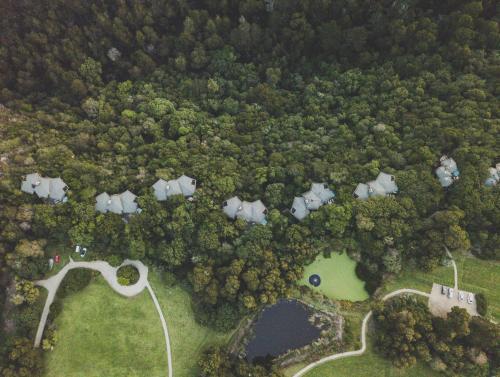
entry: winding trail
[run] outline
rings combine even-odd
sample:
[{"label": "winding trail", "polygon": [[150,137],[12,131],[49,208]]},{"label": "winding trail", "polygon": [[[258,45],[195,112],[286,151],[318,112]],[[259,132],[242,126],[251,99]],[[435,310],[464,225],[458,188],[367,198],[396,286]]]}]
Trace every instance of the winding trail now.
[{"label": "winding trail", "polygon": [[[325,357],[308,365],[296,373],[293,377],[300,377],[309,371],[318,366],[327,362],[342,358],[362,355],[366,350],[366,337],[367,325],[373,313],[371,311],[366,314],[363,320],[362,324],[361,333],[361,338],[360,336],[362,347],[358,350],[350,351],[336,354]],[[403,294],[414,294],[426,297],[430,296],[429,294],[418,290],[412,289],[400,289],[389,293],[382,298],[382,301],[385,301],[393,297]]]},{"label": "winding trail", "polygon": [[[50,312],[50,307],[54,300],[58,289],[68,271],[77,268],[84,268],[99,271],[104,278],[114,291],[125,297],[132,297],[137,295],[147,288],[158,312],[162,326],[165,338],[168,364],[168,377],[173,377],[173,371],[170,341],[167,325],[160,306],[153,290],[148,281],[148,267],[144,265],[141,261],[126,259],[119,267],[113,267],[108,263],[104,261],[80,262],[75,262],[70,256],[70,261],[55,275],[47,279],[37,281],[34,283],[47,289],[48,293],[44,308],[39,323],[34,343],[34,347],[39,347],[41,342],[47,319]],[[128,286],[124,286],[119,283],[117,277],[117,272],[119,268],[128,265],[134,266],[139,271],[139,279],[135,284]]]}]

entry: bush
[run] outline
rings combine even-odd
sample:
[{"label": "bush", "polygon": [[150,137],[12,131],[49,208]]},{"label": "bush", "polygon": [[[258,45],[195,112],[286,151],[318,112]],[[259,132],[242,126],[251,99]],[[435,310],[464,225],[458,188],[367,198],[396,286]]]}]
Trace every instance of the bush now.
[{"label": "bush", "polygon": [[478,313],[482,316],[485,316],[487,312],[487,309],[488,305],[487,300],[484,294],[483,293],[479,293],[475,295],[475,296],[477,308]]},{"label": "bush", "polygon": [[69,296],[69,295],[79,291],[87,286],[90,282],[92,278],[92,271],[85,269],[75,269],[68,271],[62,283],[57,292],[58,297],[63,298]]},{"label": "bush", "polygon": [[139,274],[138,270],[134,267],[130,265],[126,266],[124,266],[119,268],[117,274],[119,284],[124,285],[132,285],[136,283],[139,279]]}]

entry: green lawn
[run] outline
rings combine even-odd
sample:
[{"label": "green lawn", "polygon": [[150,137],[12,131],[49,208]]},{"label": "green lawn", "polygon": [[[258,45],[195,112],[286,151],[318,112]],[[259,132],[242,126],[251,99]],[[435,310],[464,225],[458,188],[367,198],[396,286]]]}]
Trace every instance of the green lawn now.
[{"label": "green lawn", "polygon": [[[500,263],[489,260],[483,260],[470,256],[459,255],[455,257],[458,269],[458,288],[475,293],[481,292],[485,294],[488,300],[489,306],[489,316],[498,322],[500,319],[500,293],[498,289],[500,285]],[[434,282],[453,286],[453,269],[451,265],[447,267],[440,267],[428,273],[413,269],[406,270],[399,276],[387,282],[384,287],[384,293],[392,291],[404,287],[417,289],[429,292]]]},{"label": "green lawn", "polygon": [[197,362],[202,351],[211,345],[221,345],[226,344],[232,334],[229,333],[221,334],[200,325],[195,321],[191,307],[191,300],[189,292],[185,288],[180,285],[175,285],[170,287],[163,283],[159,274],[152,273],[150,269],[149,279],[159,301],[166,319],[171,340],[174,374],[175,377],[188,377],[199,376]]},{"label": "green lawn", "polygon": [[[305,285],[310,287],[311,289],[319,291],[328,297],[334,299],[356,301],[362,301],[370,297],[364,288],[364,282],[359,279],[355,273],[356,262],[348,257],[347,254],[332,253],[330,258],[326,258],[322,255],[318,256],[312,264],[306,266],[303,279],[299,281],[298,285]],[[313,287],[308,280],[311,274],[318,274],[321,278],[321,283],[319,287]]]},{"label": "green lawn", "polygon": [[[371,344],[364,355],[341,359],[318,366],[305,375],[307,377],[396,377],[427,377],[442,376],[422,363],[419,363],[414,367],[407,369],[399,369],[393,366],[391,362],[385,359],[374,352]],[[291,376],[305,365],[301,365],[286,370],[285,373],[287,377]]]},{"label": "green lawn", "polygon": [[65,299],[62,313],[56,318],[58,341],[52,352],[47,352],[45,376],[50,377],[83,377],[164,376],[167,365],[163,334],[160,321],[151,299],[146,291],[131,299],[125,298],[115,293],[102,278],[98,278],[83,290]]},{"label": "green lawn", "polygon": [[[99,277],[85,289],[65,299],[63,309],[56,321],[58,328],[58,342],[52,352],[47,352],[45,377],[144,377],[167,376],[167,361],[163,331],[156,309],[147,291],[131,299],[124,298],[112,291],[103,278]],[[170,286],[163,284],[158,274],[150,270],[149,278],[164,312],[170,334],[173,357],[174,376],[179,377],[197,376],[197,362],[201,352],[207,345],[225,343],[231,334],[218,334],[211,330],[197,324],[194,320],[189,293],[180,285]]]}]

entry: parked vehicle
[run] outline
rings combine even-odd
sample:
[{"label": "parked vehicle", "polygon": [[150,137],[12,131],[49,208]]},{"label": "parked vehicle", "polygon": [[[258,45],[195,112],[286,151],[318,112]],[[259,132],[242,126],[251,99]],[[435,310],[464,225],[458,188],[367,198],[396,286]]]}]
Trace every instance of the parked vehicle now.
[{"label": "parked vehicle", "polygon": [[465,295],[464,292],[459,292],[459,300],[462,301],[465,299]]},{"label": "parked vehicle", "polygon": [[441,294],[446,295],[448,292],[448,287],[447,287],[443,285],[441,290]]},{"label": "parked vehicle", "polygon": [[87,250],[86,246],[85,248],[84,246],[81,250],[80,255],[81,258],[85,257]]},{"label": "parked vehicle", "polygon": [[454,294],[454,290],[453,288],[449,288],[448,293],[448,298],[452,298]]},{"label": "parked vehicle", "polygon": [[468,304],[472,304],[474,300],[474,295],[471,293],[469,293],[467,299]]},{"label": "parked vehicle", "polygon": [[80,245],[76,245],[75,249],[75,253],[80,253],[81,249]]}]

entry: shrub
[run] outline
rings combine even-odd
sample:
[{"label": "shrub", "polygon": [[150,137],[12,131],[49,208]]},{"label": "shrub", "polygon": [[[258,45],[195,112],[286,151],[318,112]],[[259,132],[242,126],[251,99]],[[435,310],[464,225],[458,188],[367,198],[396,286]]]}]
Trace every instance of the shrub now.
[{"label": "shrub", "polygon": [[138,270],[134,267],[130,265],[126,266],[124,266],[119,268],[117,274],[119,284],[124,285],[132,285],[136,283],[139,279],[139,274]]},{"label": "shrub", "polygon": [[68,271],[61,285],[58,290],[57,295],[62,298],[79,291],[84,288],[90,283],[92,276],[92,271],[85,269],[75,269]]},{"label": "shrub", "polygon": [[484,294],[483,293],[479,293],[475,295],[475,296],[477,308],[478,313],[483,316],[485,316],[487,312],[487,307],[488,305],[487,300]]}]

